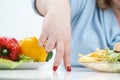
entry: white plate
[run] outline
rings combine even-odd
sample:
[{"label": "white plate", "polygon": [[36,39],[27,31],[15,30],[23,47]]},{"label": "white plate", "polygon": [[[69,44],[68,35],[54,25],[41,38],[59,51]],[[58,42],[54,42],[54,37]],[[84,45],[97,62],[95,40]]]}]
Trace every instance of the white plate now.
[{"label": "white plate", "polygon": [[12,68],[9,66],[5,64],[0,64],[0,69],[36,69],[46,64],[48,62],[27,62],[25,63],[19,64],[16,66]]},{"label": "white plate", "polygon": [[97,71],[108,72],[120,72],[120,63],[89,63],[81,62],[80,64],[84,66]]}]

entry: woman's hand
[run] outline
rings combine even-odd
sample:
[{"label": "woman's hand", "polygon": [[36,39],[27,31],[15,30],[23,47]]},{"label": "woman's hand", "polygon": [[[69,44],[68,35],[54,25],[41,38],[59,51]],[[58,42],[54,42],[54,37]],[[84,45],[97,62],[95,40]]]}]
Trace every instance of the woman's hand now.
[{"label": "woman's hand", "polygon": [[[56,5],[52,5],[48,4],[51,5],[45,8],[48,10],[41,10],[41,9],[39,10],[40,1],[41,1],[43,0],[38,0],[37,3],[38,7],[37,5],[38,11],[43,11],[43,14],[45,17],[42,28],[42,32],[39,40],[40,46],[44,46],[45,47],[48,52],[54,49],[55,47],[56,51],[56,54],[53,66],[53,70],[56,71],[62,60],[63,58],[64,62],[65,68],[67,71],[71,71],[70,62],[70,40],[71,36],[70,19],[70,9],[68,3],[68,1],[66,0],[58,0],[60,1],[53,0],[53,4],[54,4]],[[46,44],[44,45],[44,44],[46,40]],[[45,5],[45,2],[44,3]]]}]

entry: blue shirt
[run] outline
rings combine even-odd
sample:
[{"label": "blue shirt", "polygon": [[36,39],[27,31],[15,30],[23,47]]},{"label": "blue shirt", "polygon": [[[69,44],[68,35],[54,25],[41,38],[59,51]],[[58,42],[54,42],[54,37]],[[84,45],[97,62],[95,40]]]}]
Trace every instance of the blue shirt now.
[{"label": "blue shirt", "polygon": [[96,4],[96,0],[69,0],[71,9],[71,28],[72,32],[71,45],[71,65],[74,66],[79,66],[78,61],[79,57],[78,56],[79,53],[87,54],[96,50],[96,48],[103,49],[107,48],[108,46],[112,50],[115,43],[120,41],[120,27],[115,16],[113,11],[111,9],[104,11],[97,7]]}]

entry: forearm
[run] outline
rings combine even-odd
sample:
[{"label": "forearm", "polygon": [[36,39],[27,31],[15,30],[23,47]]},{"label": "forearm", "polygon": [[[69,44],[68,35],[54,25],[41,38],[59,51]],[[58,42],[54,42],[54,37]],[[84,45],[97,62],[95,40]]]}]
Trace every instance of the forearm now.
[{"label": "forearm", "polygon": [[41,13],[44,17],[50,10],[59,9],[62,8],[60,9],[64,9],[68,11],[69,11],[69,7],[68,0],[36,0],[36,7],[39,13]]}]

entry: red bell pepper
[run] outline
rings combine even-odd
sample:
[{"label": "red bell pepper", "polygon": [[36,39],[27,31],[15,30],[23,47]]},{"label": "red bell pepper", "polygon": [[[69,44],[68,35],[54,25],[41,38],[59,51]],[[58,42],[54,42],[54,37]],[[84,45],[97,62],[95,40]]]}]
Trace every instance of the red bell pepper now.
[{"label": "red bell pepper", "polygon": [[3,58],[8,59],[13,61],[17,61],[17,60],[19,56],[20,51],[20,47],[18,41],[14,38],[10,38],[2,36],[0,38],[0,58]]}]

